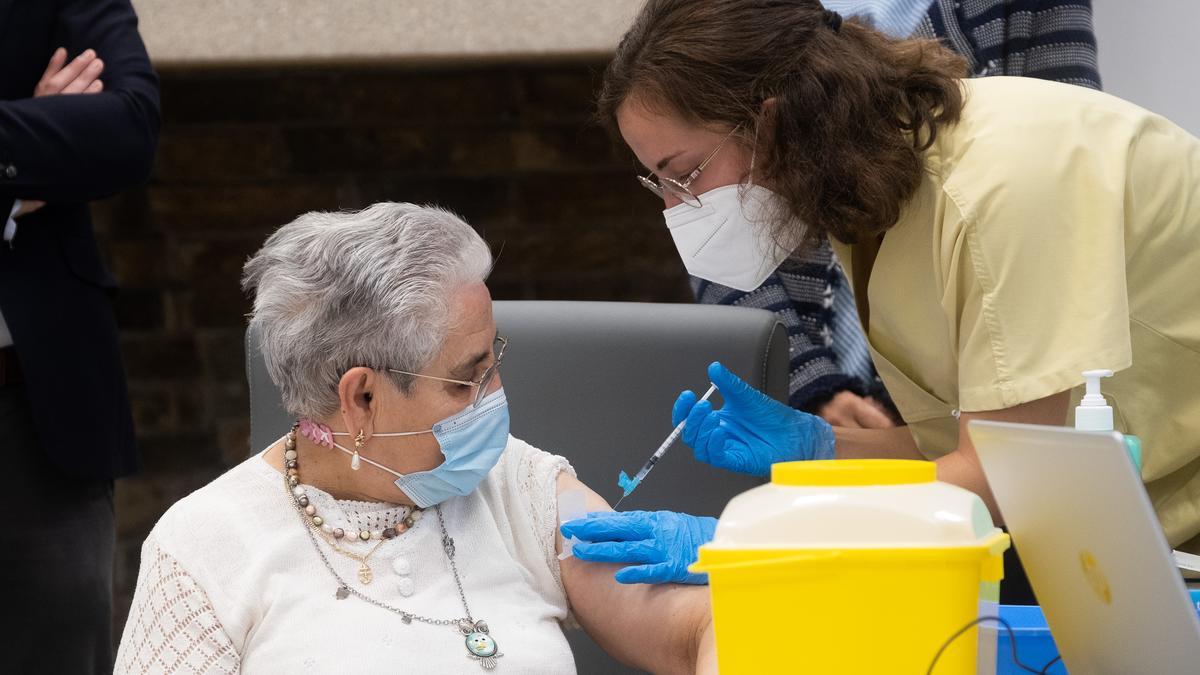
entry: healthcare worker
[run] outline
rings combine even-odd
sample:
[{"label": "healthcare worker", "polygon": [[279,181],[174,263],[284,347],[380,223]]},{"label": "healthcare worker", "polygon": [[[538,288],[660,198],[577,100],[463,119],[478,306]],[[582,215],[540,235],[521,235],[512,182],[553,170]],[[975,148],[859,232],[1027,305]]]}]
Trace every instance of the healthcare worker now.
[{"label": "healthcare worker", "polygon": [[[786,329],[789,345],[788,405],[818,415],[835,426],[880,428],[894,426],[897,415],[872,364],[848,282],[828,242],[818,241],[794,254],[758,284],[749,288],[754,279],[737,288],[693,275],[691,281],[698,302],[772,310]],[[824,0],[823,5],[896,38],[918,37],[937,38],[966,59],[971,76],[1016,75],[1060,81],[1100,89],[1090,0],[930,0]]]},{"label": "healthcare worker", "polygon": [[[599,96],[599,110],[649,172],[642,181],[664,198],[666,222],[691,273],[731,286],[753,281],[798,249],[828,238],[848,274],[874,362],[906,425],[890,429],[837,428],[756,392],[717,363],[708,372],[726,402],[720,410],[685,391],[675,405],[674,421],[688,420],[683,437],[700,461],[763,476],[776,461],[834,458],[924,458],[937,462],[939,479],[976,491],[1000,519],[964,425],[974,418],[1061,426],[1068,422],[1086,368],[1118,370],[1105,387],[1118,429],[1142,437],[1144,452],[1142,475],[1170,544],[1189,552],[1200,551],[1200,141],[1160,116],[1095,90],[1025,78],[966,78],[962,60],[931,41],[897,41],[826,10],[814,0],[650,0],[621,42]],[[563,526],[563,532],[594,543],[575,546],[579,558],[626,563],[617,579],[628,582],[703,581],[685,570],[699,545],[711,537],[713,521],[675,512],[596,514]]]}]

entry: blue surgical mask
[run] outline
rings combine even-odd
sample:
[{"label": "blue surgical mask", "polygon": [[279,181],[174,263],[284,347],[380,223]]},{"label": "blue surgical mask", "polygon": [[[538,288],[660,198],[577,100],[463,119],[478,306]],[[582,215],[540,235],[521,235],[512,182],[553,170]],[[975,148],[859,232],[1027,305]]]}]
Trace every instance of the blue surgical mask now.
[{"label": "blue surgical mask", "polygon": [[[505,391],[501,388],[481,400],[478,406],[471,406],[437,423],[430,430],[410,432],[376,433],[375,437],[394,437],[433,434],[439,445],[445,460],[432,470],[403,474],[363,456],[361,460],[396,476],[395,484],[419,507],[426,508],[458,496],[465,496],[474,491],[498,461],[507,445],[509,433],[509,416]],[[326,437],[329,442],[317,441],[352,455],[357,455]],[[350,435],[341,432],[328,435]]]},{"label": "blue surgical mask", "polygon": [[482,400],[477,407],[470,407],[437,423],[431,430],[439,444],[445,458],[443,463],[431,470],[404,475],[388,470],[397,476],[396,485],[420,507],[425,508],[442,502],[452,497],[467,495],[475,489],[497,463],[507,444],[509,433],[509,416],[506,396],[502,387]]}]

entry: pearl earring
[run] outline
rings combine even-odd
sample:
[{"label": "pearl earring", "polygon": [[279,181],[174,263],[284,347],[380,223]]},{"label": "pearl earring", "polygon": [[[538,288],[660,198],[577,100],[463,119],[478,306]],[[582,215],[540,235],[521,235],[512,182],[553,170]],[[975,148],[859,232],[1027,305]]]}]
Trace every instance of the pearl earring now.
[{"label": "pearl earring", "polygon": [[364,432],[360,429],[355,439],[355,448],[350,463],[351,469],[357,471],[360,467],[360,450],[365,446],[364,436]]}]

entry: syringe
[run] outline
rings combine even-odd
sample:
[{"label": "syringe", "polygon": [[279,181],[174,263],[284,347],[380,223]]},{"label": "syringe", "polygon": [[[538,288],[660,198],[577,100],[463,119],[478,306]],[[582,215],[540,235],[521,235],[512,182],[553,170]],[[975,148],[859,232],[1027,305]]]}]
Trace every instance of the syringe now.
[{"label": "syringe", "polygon": [[[686,423],[686,419],[679,423],[632,479],[622,470],[619,475],[618,486],[623,489],[623,494],[613,507],[613,511],[617,509],[622,501],[634,491],[682,433]],[[716,384],[710,386],[706,393],[701,397],[697,403],[708,400],[711,395],[716,391]]]}]

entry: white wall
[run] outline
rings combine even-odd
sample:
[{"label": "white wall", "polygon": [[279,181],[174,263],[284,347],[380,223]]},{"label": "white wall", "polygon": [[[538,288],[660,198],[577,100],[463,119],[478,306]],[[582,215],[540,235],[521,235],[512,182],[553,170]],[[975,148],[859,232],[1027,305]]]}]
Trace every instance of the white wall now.
[{"label": "white wall", "polygon": [[[159,66],[234,62],[386,60],[564,55],[597,55],[610,52],[644,0],[133,0],[141,19],[141,30],[153,59]],[[1194,54],[1200,46],[1200,0],[1093,0],[1101,73],[1106,91],[1161,113],[1200,137],[1200,59]]]},{"label": "white wall", "polygon": [[1104,87],[1106,91],[1167,117],[1195,135],[1200,136],[1200,59],[1196,56],[1200,45],[1200,0],[1093,0],[1095,30],[1099,48],[1099,64]]},{"label": "white wall", "polygon": [[133,0],[140,19],[141,32],[153,61],[159,66],[318,61],[388,61],[601,55],[611,53],[644,0]]}]

